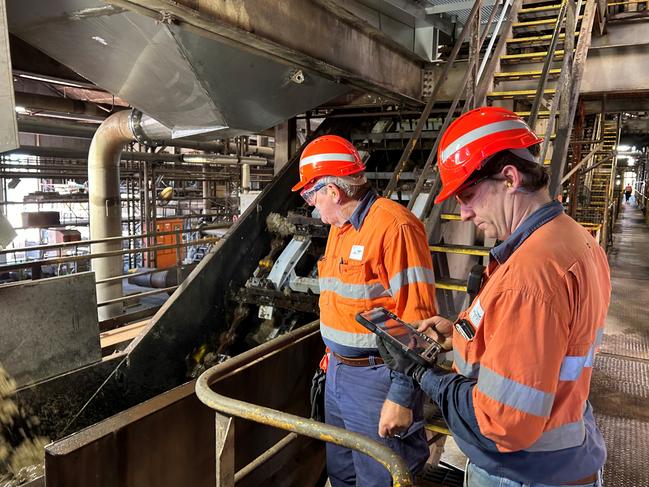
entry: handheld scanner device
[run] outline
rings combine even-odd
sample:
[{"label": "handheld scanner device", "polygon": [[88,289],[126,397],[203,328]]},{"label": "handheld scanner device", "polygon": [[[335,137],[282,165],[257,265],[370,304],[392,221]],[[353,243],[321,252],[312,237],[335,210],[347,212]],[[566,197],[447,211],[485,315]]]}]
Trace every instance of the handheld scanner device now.
[{"label": "handheld scanner device", "polygon": [[423,365],[428,365],[436,363],[439,354],[445,351],[441,345],[437,341],[422,333],[417,331],[415,327],[403,321],[395,315],[381,307],[356,314],[356,320],[361,324],[377,335],[388,340],[399,347],[415,360]]}]

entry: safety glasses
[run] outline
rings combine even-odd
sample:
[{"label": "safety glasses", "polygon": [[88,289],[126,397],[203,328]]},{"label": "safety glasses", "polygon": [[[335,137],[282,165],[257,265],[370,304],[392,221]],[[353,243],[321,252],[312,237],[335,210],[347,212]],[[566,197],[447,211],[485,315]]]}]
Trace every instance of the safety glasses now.
[{"label": "safety glasses", "polygon": [[492,175],[487,175],[475,179],[466,183],[459,188],[455,193],[455,197],[460,205],[469,205],[475,194],[474,190],[478,184],[486,180],[495,179]]},{"label": "safety glasses", "polygon": [[305,188],[300,192],[300,195],[305,201],[309,206],[315,206],[316,196],[317,192],[326,186],[328,184],[325,182],[316,182],[313,186]]}]

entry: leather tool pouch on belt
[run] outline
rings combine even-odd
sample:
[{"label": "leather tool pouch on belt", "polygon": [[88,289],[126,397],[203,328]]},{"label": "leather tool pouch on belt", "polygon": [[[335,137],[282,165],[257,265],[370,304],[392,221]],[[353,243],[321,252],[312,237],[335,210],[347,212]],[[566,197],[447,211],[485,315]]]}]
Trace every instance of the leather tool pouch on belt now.
[{"label": "leather tool pouch on belt", "polygon": [[329,355],[329,351],[327,350],[321,361],[317,370],[312,379],[310,392],[311,414],[310,418],[323,422],[325,419],[324,408],[325,388],[326,372],[328,365]]}]

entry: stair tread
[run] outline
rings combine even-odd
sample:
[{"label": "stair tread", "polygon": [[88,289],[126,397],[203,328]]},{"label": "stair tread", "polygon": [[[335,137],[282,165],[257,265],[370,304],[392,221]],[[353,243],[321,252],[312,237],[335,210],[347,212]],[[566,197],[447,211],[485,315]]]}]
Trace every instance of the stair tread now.
[{"label": "stair tread", "polygon": [[[493,74],[496,80],[500,79],[509,78],[539,77],[541,76],[542,72],[541,70],[533,70],[529,71],[506,71]],[[559,75],[562,69],[552,69],[548,71],[550,75]]]},{"label": "stair tread", "polygon": [[[511,90],[513,91],[491,92],[487,94],[487,98],[518,97],[526,97],[535,96],[539,90]],[[542,92],[545,94],[552,94],[556,93],[556,89],[546,89]]]},{"label": "stair tread", "polygon": [[[535,42],[543,43],[552,39],[552,34],[542,34],[540,35],[530,36],[514,37],[507,40],[507,44],[530,43],[537,43]],[[560,33],[558,39],[562,42],[565,38],[565,33]],[[579,33],[577,30],[575,33],[575,37],[578,37]]]},{"label": "stair tread", "polygon": [[[502,60],[523,59],[528,59],[545,58],[547,55],[547,51],[537,51],[539,52],[527,53],[507,54],[500,56],[501,62]],[[564,50],[560,49],[555,51],[555,59],[564,55]]]},{"label": "stair tread", "polygon": [[[556,24],[556,18],[551,18],[547,19],[543,19],[527,21],[517,22],[512,24],[512,28],[517,28],[534,27],[544,25],[552,25]],[[581,20],[583,17],[583,15],[579,15],[576,20]]]},{"label": "stair tread", "polygon": [[437,289],[441,289],[457,291],[466,292],[467,288],[467,284],[466,280],[444,277],[446,278],[436,278],[435,282],[435,286]]},{"label": "stair tread", "polygon": [[438,244],[429,246],[430,250],[437,252],[457,253],[473,255],[479,255],[484,256],[489,255],[490,247],[478,246],[473,245],[451,244]]}]

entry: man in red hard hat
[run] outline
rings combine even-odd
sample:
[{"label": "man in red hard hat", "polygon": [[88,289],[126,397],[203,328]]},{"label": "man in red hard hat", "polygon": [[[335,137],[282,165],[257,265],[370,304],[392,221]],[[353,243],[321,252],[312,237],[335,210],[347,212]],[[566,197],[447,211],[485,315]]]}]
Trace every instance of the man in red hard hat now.
[{"label": "man in red hard hat", "polygon": [[[407,321],[419,320],[435,314],[434,295],[434,278],[430,253],[423,225],[412,213],[397,203],[379,196],[369,187],[364,172],[365,167],[357,150],[349,141],[334,135],[326,135],[313,140],[302,152],[300,162],[300,180],[292,190],[299,191],[307,203],[316,208],[323,222],[331,225],[325,253],[318,265],[320,293],[320,328],[323,339],[330,351],[325,390],[325,421],[383,442],[405,459],[415,475],[429,458],[422,414],[422,394],[411,378],[387,368],[378,353],[375,336],[355,321],[355,314],[381,305]],[[327,442],[327,471],[333,487],[354,486],[391,486],[391,477],[383,466],[366,455]]]},{"label": "man in red hard hat", "polygon": [[443,185],[436,203],[455,196],[463,221],[472,221],[485,235],[502,241],[490,251],[490,260],[477,296],[455,322],[438,315],[424,321],[419,329],[439,339],[453,337],[454,373],[419,366],[388,344],[380,344],[381,354],[389,367],[412,376],[439,406],[459,447],[468,456],[467,485],[471,487],[516,486],[600,485],[599,474],[607,453],[588,400],[594,353],[601,340],[610,297],[610,276],[605,252],[585,229],[564,213],[560,202],[551,200],[547,189],[548,176],[533,154],[534,146],[542,142],[515,113],[497,107],[484,107],[463,114],[443,133],[438,152],[439,173]]}]

